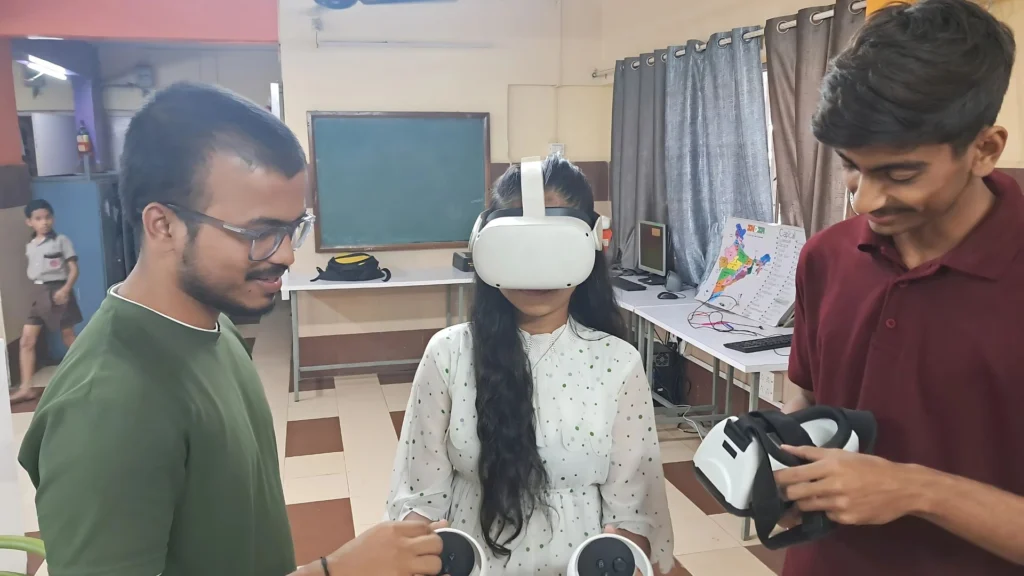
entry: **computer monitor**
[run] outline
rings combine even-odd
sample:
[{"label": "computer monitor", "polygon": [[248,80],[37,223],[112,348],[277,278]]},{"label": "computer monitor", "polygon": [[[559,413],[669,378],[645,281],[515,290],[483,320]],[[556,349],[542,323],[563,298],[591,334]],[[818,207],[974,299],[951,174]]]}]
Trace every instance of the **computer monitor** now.
[{"label": "computer monitor", "polygon": [[666,244],[667,237],[666,226],[660,223],[645,221],[638,221],[638,241],[639,261],[638,268],[643,271],[656,276],[664,276],[668,273],[666,259],[667,255]]}]

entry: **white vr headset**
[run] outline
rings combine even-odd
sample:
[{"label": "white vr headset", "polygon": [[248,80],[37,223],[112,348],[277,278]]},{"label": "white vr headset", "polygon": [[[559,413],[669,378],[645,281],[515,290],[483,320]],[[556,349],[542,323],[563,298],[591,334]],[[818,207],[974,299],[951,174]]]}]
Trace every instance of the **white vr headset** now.
[{"label": "white vr headset", "polygon": [[497,288],[532,290],[552,290],[578,286],[588,278],[592,271],[598,253],[603,250],[603,232],[611,223],[607,217],[571,208],[546,208],[544,178],[541,159],[537,158],[525,158],[521,165],[522,208],[492,209],[484,211],[476,221],[469,242],[475,270],[483,282]]},{"label": "white vr headset", "polygon": [[766,548],[774,550],[824,537],[837,526],[822,512],[802,512],[802,523],[781,533],[773,534],[778,522],[793,505],[785,500],[774,480],[774,471],[806,464],[803,460],[782,450],[782,445],[834,448],[852,452],[872,454],[877,433],[877,423],[872,413],[819,405],[789,414],[774,411],[754,412],[737,417],[729,417],[717,424],[704,438],[693,459],[697,478],[725,509],[736,516],[752,518],[759,539]]}]

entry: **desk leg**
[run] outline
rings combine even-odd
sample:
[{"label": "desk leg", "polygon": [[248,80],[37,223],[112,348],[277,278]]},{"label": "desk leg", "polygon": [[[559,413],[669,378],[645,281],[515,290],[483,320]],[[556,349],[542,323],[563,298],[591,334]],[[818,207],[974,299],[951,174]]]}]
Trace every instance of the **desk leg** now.
[{"label": "desk leg", "polygon": [[[756,410],[758,406],[760,379],[760,373],[753,373],[751,380],[749,396],[748,410],[752,412]],[[746,542],[750,537],[750,529],[751,525],[750,518],[744,518],[741,533],[741,541]]]},{"label": "desk leg", "polygon": [[646,367],[649,384],[653,384],[654,370],[654,365],[653,326],[651,322],[645,320],[641,320],[644,324],[646,328],[645,332],[646,336]]},{"label": "desk leg", "polygon": [[465,293],[465,286],[460,284],[458,287],[458,318],[460,323],[463,323],[467,321],[466,317],[464,297]]},{"label": "desk leg", "polygon": [[734,384],[734,367],[730,365],[727,370],[727,378],[725,402],[725,416],[729,418],[731,411],[731,389]]},{"label": "desk leg", "polygon": [[452,316],[451,307],[451,285],[446,285],[446,327],[451,326],[451,314]]},{"label": "desk leg", "polygon": [[293,395],[295,403],[299,401],[300,360],[299,357],[299,333],[298,306],[299,292],[292,292],[290,300],[291,316],[292,344],[292,375],[294,390]]},{"label": "desk leg", "polygon": [[720,370],[720,361],[717,357],[713,359],[712,368],[712,397],[711,401],[712,409],[712,414],[718,414],[718,398],[717,393]]}]

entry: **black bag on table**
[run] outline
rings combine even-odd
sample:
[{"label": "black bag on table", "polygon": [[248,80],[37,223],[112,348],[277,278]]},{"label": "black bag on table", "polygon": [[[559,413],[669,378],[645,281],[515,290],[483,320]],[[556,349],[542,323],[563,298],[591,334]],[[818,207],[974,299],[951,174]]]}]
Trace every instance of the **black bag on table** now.
[{"label": "black bag on table", "polygon": [[326,269],[317,268],[319,275],[312,281],[340,281],[344,282],[377,280],[383,278],[384,283],[391,279],[391,272],[386,268],[381,268],[376,258],[366,253],[351,253],[337,256],[329,260]]}]

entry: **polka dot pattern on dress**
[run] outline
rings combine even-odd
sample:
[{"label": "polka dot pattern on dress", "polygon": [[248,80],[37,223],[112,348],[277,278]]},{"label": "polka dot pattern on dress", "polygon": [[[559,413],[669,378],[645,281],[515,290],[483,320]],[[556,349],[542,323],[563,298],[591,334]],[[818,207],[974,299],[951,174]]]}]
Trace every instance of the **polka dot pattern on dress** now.
[{"label": "polka dot pattern on dress", "polygon": [[[670,567],[674,548],[656,429],[648,423],[654,418],[649,389],[638,352],[625,341],[573,324],[548,335],[522,335],[529,362],[534,369],[534,405],[539,453],[552,481],[545,495],[548,512],[537,511],[522,534],[508,546],[513,551],[509,558],[488,558],[490,573],[497,576],[563,576],[575,545],[602,531],[607,523],[648,538],[655,552],[653,561]],[[468,324],[442,330],[431,340],[414,380],[413,392],[396,458],[387,516],[397,520],[413,512],[435,520],[444,519],[484,542],[478,514],[482,491],[477,478],[480,444],[476,435],[475,382],[472,366],[472,340]]]}]

